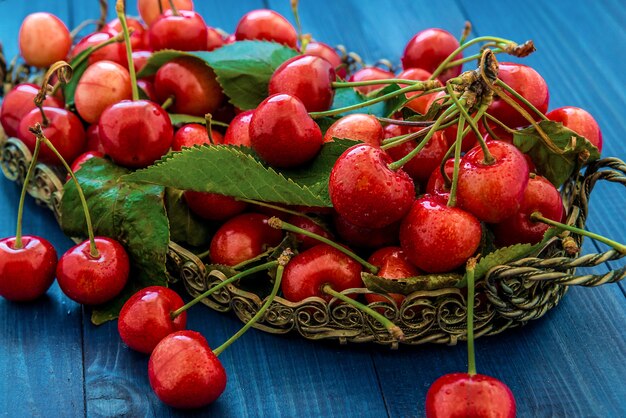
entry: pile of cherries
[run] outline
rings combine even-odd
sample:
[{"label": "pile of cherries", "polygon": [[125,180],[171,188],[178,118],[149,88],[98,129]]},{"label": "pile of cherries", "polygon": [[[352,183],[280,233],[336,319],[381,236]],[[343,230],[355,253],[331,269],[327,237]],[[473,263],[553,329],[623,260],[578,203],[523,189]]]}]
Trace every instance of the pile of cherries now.
[{"label": "pile of cherries", "polygon": [[[513,132],[541,120],[558,121],[602,149],[602,133],[592,116],[581,108],[565,107],[548,111],[549,89],[540,74],[531,67],[515,63],[497,64],[497,81],[473,79],[505,94],[485,94],[471,104],[462,68],[465,62],[494,58],[485,53],[463,58],[463,48],[481,41],[493,44],[496,53],[515,51],[516,43],[498,38],[457,39],[442,29],[426,29],[416,34],[405,46],[400,74],[371,65],[350,72],[345,58],[332,47],[302,35],[282,16],[270,10],[253,10],[242,17],[232,35],[208,26],[189,0],[138,0],[142,20],[125,17],[121,0],[117,3],[118,18],[74,43],[65,24],[49,13],[34,13],[25,19],[19,33],[20,54],[27,65],[49,70],[41,86],[25,83],[14,86],[2,102],[0,121],[7,135],[22,140],[34,154],[24,188],[30,179],[35,160],[66,166],[80,193],[74,173],[90,157],[110,158],[116,164],[130,168],[146,168],[168,152],[195,146],[232,145],[250,147],[267,165],[280,169],[304,167],[317,156],[324,143],[340,138],[358,141],[336,160],[327,185],[333,208],[283,206],[269,202],[252,202],[220,194],[185,191],[185,201],[197,216],[220,225],[210,242],[209,262],[229,266],[239,272],[186,305],[174,291],[163,287],[146,287],[128,300],[119,315],[119,335],[129,347],[150,355],[149,379],[159,399],[171,406],[190,409],[213,402],[225,390],[226,373],[216,356],[261,317],[278,292],[292,302],[312,297],[335,298],[358,307],[384,325],[395,338],[402,338],[402,331],[381,314],[341,291],[363,287],[362,271],[391,279],[471,269],[486,227],[493,233],[497,246],[539,242],[549,225],[563,221],[564,209],[558,188],[535,171],[533,162],[513,145]],[[47,291],[55,276],[65,295],[82,304],[98,305],[114,298],[128,282],[129,260],[123,247],[113,239],[94,236],[86,203],[83,198],[90,238],[57,259],[53,246],[42,238],[21,235],[22,193],[16,236],[0,240],[0,295],[12,301],[34,300]],[[273,41],[300,51],[277,68],[269,82],[268,97],[254,109],[242,111],[230,105],[212,69],[194,57],[176,58],[161,66],[153,77],[135,79],[153,53],[165,49],[208,52],[237,41],[254,39]],[[185,329],[187,309],[220,288],[250,274],[267,270],[274,272],[274,290],[257,315],[221,347],[212,351],[202,335]],[[515,404],[511,392],[498,380],[476,374],[471,366],[469,374],[444,375],[429,391],[426,408],[428,417],[463,416],[515,416]],[[380,100],[380,90],[393,83],[401,88],[392,94],[405,102],[390,119],[348,109],[331,109],[336,89],[357,89],[366,105]],[[89,63],[76,86],[73,103],[66,106],[59,83],[63,82],[63,59]],[[202,117],[208,115],[227,124],[225,131],[215,124],[173,126],[167,112]],[[294,236],[298,246],[260,265],[257,258],[282,243],[286,232]],[[367,303],[401,305],[405,296],[367,294]],[[323,132],[319,120],[331,117],[334,122]]]}]

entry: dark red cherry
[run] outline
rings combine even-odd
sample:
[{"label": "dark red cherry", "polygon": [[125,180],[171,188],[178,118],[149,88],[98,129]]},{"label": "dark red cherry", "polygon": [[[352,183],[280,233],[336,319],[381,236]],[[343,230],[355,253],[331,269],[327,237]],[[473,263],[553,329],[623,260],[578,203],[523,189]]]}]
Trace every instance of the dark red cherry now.
[{"label": "dark red cherry", "polygon": [[386,246],[398,244],[398,237],[400,222],[395,222],[381,228],[372,228],[355,225],[345,218],[337,214],[333,218],[335,230],[342,241],[354,247],[371,249]]},{"label": "dark red cherry", "polygon": [[[172,150],[179,151],[184,147],[192,147],[195,145],[211,144],[207,131],[206,126],[194,123],[184,125],[176,131],[173,139]],[[213,144],[221,144],[223,141],[223,137],[221,133],[213,129],[212,132]]]},{"label": "dark red cherry", "polygon": [[[376,80],[395,78],[395,75],[390,71],[385,70],[377,67],[365,67],[353,73],[347,81],[354,82]],[[376,85],[372,85],[355,87],[356,90],[363,94],[367,94],[371,92],[385,87],[387,84],[378,84]]]},{"label": "dark red cherry", "polygon": [[206,51],[212,51],[224,45],[224,39],[221,33],[214,28],[207,26],[207,46]]},{"label": "dark red cherry", "polygon": [[[29,83],[23,83],[16,86],[7,93],[3,99],[0,111],[0,122],[4,130],[8,137],[16,137],[21,119],[32,110],[36,108],[34,100],[40,88],[39,86]],[[48,97],[43,101],[43,106],[50,107],[63,108],[63,103],[58,99],[54,97]]]},{"label": "dark red cherry", "polygon": [[[432,97],[435,93],[430,93],[410,100],[405,106],[406,106],[418,113],[424,115],[426,114],[430,105]],[[431,77],[431,73],[421,68],[409,68],[400,73],[397,78],[418,81],[426,81]],[[411,92],[404,94],[408,98],[420,95],[423,91],[416,91],[415,92]],[[399,87],[406,87],[408,86],[400,83]]]},{"label": "dark red cherry", "polygon": [[597,122],[590,113],[583,109],[570,106],[566,106],[552,110],[546,116],[551,120],[563,123],[564,126],[584,137],[597,147],[600,153],[602,150],[602,133]]},{"label": "dark red cherry", "polygon": [[[403,166],[403,170],[412,177],[415,182],[422,185],[426,184],[433,170],[439,166],[449,147],[447,142],[441,131],[436,131],[424,148],[407,163]],[[405,156],[416,148],[422,138],[421,138],[401,144],[388,149],[387,152],[394,160],[398,160]],[[412,130],[407,130],[408,134]]]},{"label": "dark red cherry", "polygon": [[324,135],[324,142],[332,142],[333,138],[350,139],[357,141],[361,141],[375,147],[379,147],[383,138],[383,127],[375,116],[367,114],[351,114],[341,118],[336,121],[329,127]]},{"label": "dark red cherry", "polygon": [[249,130],[250,122],[254,113],[254,110],[249,110],[240,113],[233,118],[228,127],[224,135],[223,144],[246,146],[250,147],[251,145]]},{"label": "dark red cherry", "polygon": [[[444,60],[459,47],[459,42],[452,34],[442,29],[436,28],[429,28],[417,33],[406,45],[402,58],[402,64],[404,69],[415,68],[421,68],[431,73],[433,73]],[[444,83],[449,79],[458,76],[461,72],[462,66],[460,65],[444,71],[437,78]],[[461,59],[464,56],[460,53],[455,56],[453,60]]]},{"label": "dark red cherry", "polygon": [[[412,265],[401,247],[383,247],[374,252],[369,258],[368,262],[379,268],[377,276],[390,279],[396,279],[414,277],[421,273],[416,267]],[[374,294],[366,294],[365,297],[368,303],[381,302],[389,303],[385,297]],[[393,298],[397,306],[401,305],[405,298],[403,294],[392,293],[388,294]]]},{"label": "dark red cherry", "polygon": [[153,82],[152,82],[147,79],[139,79],[137,80],[137,84],[138,88],[146,94],[148,100],[155,102],[159,101],[158,100],[156,96],[156,92],[155,91]]},{"label": "dark red cherry", "polygon": [[288,46],[294,48],[297,46],[297,32],[291,23],[281,15],[275,11],[264,9],[249,11],[242,17],[238,23],[234,34],[237,41],[246,40],[263,40],[274,41]]},{"label": "dark red cherry", "polygon": [[[97,50],[90,54],[88,61],[90,65],[99,61],[106,60],[115,62],[125,67],[128,65],[127,57],[124,42],[115,42]],[[96,32],[82,38],[73,48],[71,52],[71,58],[74,58],[88,48],[99,45],[114,37],[114,35],[109,32]]]},{"label": "dark red cherry", "polygon": [[184,193],[185,199],[190,209],[197,215],[205,219],[217,221],[223,221],[241,213],[247,208],[247,203],[239,201],[232,197],[213,193],[205,193],[201,192],[185,191]]},{"label": "dark red cherry", "polygon": [[99,132],[98,123],[96,123],[89,126],[86,131],[86,144],[85,151],[93,151],[98,152],[104,154],[105,152],[100,140]]},{"label": "dark red cherry", "polygon": [[337,76],[343,79],[345,79],[347,72],[346,66],[344,66],[341,58],[334,48],[322,42],[312,41],[307,44],[304,52],[306,55],[310,55],[317,56],[324,59],[330,63],[335,70]]},{"label": "dark red cherry", "polygon": [[155,51],[159,51],[165,49],[170,49],[184,51],[201,51],[207,49],[207,43],[208,39],[206,23],[200,15],[193,11],[181,10],[175,15],[171,10],[167,10],[151,24],[148,30],[149,34],[150,47]]},{"label": "dark red cherry", "polygon": [[[334,235],[318,223],[314,222],[312,219],[301,216],[291,215],[287,220],[288,223],[305,230],[332,240]],[[302,234],[294,234],[294,236],[299,245],[299,249],[302,250],[308,249],[320,244],[320,241]]]}]

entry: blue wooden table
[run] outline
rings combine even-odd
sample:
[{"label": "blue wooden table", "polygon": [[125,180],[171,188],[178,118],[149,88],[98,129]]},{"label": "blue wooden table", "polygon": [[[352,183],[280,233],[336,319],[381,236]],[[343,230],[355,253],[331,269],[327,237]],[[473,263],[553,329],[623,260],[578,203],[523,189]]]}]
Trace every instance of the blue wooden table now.
[{"label": "blue wooden table", "polygon": [[[200,416],[397,417],[423,416],[426,390],[440,374],[466,370],[466,346],[422,346],[394,351],[372,346],[342,346],[250,331],[221,357],[229,376],[226,391],[216,403],[202,410],[185,414],[162,405],[151,391],[147,377],[147,357],[131,351],[119,340],[115,321],[95,328],[89,321],[89,312],[66,298],[55,284],[44,299],[31,304],[14,304],[0,299],[0,417]],[[437,26],[459,34],[466,19],[472,22],[474,35],[494,35],[521,41],[534,39],[538,51],[525,60],[542,74],[550,88],[550,108],[572,105],[587,109],[596,117],[604,134],[604,155],[626,159],[624,69],[626,65],[626,12],[620,0],[596,2],[570,1],[501,1],[468,2],[448,0],[428,1],[301,0],[301,18],[305,31],[330,44],[343,44],[370,63],[384,57],[398,63],[405,44],[416,31]],[[572,288],[559,306],[529,326],[477,341],[478,371],[498,377],[510,386],[518,402],[518,417],[626,417],[626,288],[623,283],[590,289]],[[55,2],[40,0],[0,0],[0,38],[9,57],[17,51],[17,32],[22,19],[30,12],[47,11],[55,13],[71,27],[97,14],[97,0]],[[625,211],[626,193],[617,185],[600,185],[593,195],[588,228],[622,242],[626,241]],[[291,19],[288,0],[258,0],[234,1],[196,0],[197,9],[209,24],[232,32],[241,14],[255,8],[271,7]],[[203,332],[212,346],[218,346],[242,325],[232,316],[219,314],[199,305],[190,310],[188,328]],[[27,202],[24,231],[47,237],[61,254],[73,244],[60,231],[50,212]],[[19,189],[6,179],[0,179],[0,236],[13,235]],[[603,247],[586,240],[584,252],[596,252]],[[599,273],[624,264],[620,262],[593,269]],[[135,1],[127,1],[129,12],[135,13]]]}]

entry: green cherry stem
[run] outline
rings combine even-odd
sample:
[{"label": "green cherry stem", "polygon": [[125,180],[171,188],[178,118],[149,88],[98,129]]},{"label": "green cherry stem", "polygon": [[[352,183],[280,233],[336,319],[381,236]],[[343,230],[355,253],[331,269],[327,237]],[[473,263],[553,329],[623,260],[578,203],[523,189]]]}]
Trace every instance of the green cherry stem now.
[{"label": "green cherry stem", "polygon": [[542,120],[549,120],[545,114],[539,110],[529,101],[511,87],[504,82],[500,79],[495,80],[495,85],[501,87],[512,95],[538,115]]},{"label": "green cherry stem", "polygon": [[368,80],[351,82],[347,81],[337,81],[331,83],[331,87],[335,89],[342,88],[347,88],[365,86],[377,85],[388,84],[386,85],[395,84],[405,84],[411,86],[425,82],[422,81],[406,79],[400,79],[392,78],[390,79],[384,79]]},{"label": "green cherry stem", "polygon": [[323,292],[344,302],[354,307],[367,314],[382,324],[392,336],[396,340],[404,340],[404,334],[400,328],[386,317],[367,306],[359,302],[344,294],[333,289],[330,284],[326,284],[321,287]]},{"label": "green cherry stem", "polygon": [[[128,68],[131,81],[132,95],[132,100],[135,101],[139,100],[139,92],[137,83],[137,79],[132,57],[132,49],[129,31],[124,8],[124,0],[117,0],[116,7],[116,12],[119,20],[122,27],[122,31],[125,44],[128,63]],[[175,15],[178,15],[172,0],[170,0],[170,4]]]},{"label": "green cherry stem", "polygon": [[325,237],[303,229],[284,221],[276,217],[269,218],[268,224],[275,229],[280,229],[291,232],[304,235],[317,240],[328,245],[329,245],[350,257],[359,263],[373,274],[378,273],[378,268],[348,249]]},{"label": "green cherry stem", "polygon": [[299,15],[299,11],[298,8],[299,4],[299,0],[291,0],[290,2],[292,13],[293,13],[298,35],[298,38],[300,42],[300,53],[304,54],[306,47],[306,43],[304,39],[302,27]]},{"label": "green cherry stem", "polygon": [[161,108],[162,108],[165,110],[174,104],[175,99],[175,95],[169,95],[166,100],[161,104]]},{"label": "green cherry stem", "polygon": [[[449,62],[445,67],[444,70],[450,68],[469,62],[481,59],[482,53],[478,53],[473,55]],[[497,54],[505,52],[503,49],[497,48],[492,50],[493,54]]]},{"label": "green cherry stem", "polygon": [[23,248],[22,237],[22,223],[24,206],[26,193],[30,182],[34,173],[34,169],[37,163],[42,141],[38,138],[37,138],[31,161],[28,168],[22,187],[18,208],[17,219],[16,233],[15,240],[15,248],[19,249]]},{"label": "green cherry stem", "polygon": [[530,219],[535,222],[539,222],[565,230],[574,233],[594,239],[608,245],[617,251],[622,254],[626,254],[626,245],[620,243],[595,233],[589,231],[565,224],[546,218],[539,212],[534,212],[530,215]]},{"label": "green cherry stem", "polygon": [[212,128],[213,122],[213,118],[211,113],[206,113],[204,117],[205,118],[206,126],[205,124],[208,137],[210,144],[215,145],[216,143],[213,136]]},{"label": "green cherry stem", "polygon": [[461,36],[459,40],[459,44],[462,46],[464,44],[471,33],[472,27],[471,22],[467,21],[466,21],[464,25],[464,28],[462,32]]},{"label": "green cherry stem", "polygon": [[[493,130],[489,125],[487,116],[485,111],[482,117],[482,122],[485,129],[491,138],[498,140],[500,140],[500,138]],[[506,127],[509,129],[511,128]]]},{"label": "green cherry stem", "polygon": [[[508,133],[513,134],[517,131],[516,130],[509,127],[501,121],[492,115],[488,113],[485,113],[484,116],[495,123],[501,128],[508,132]],[[485,127],[489,126],[485,123]]]},{"label": "green cherry stem", "polygon": [[427,134],[430,130],[430,125],[415,132],[394,137],[388,138],[382,142],[381,149],[386,150],[394,147],[416,139]]},{"label": "green cherry stem", "polygon": [[461,152],[461,146],[464,135],[465,118],[462,114],[459,119],[456,139],[454,147],[455,151],[454,162],[453,174],[452,179],[449,198],[446,206],[452,207],[456,206],[456,199],[458,179],[460,166]]},{"label": "green cherry stem", "polygon": [[476,258],[470,258],[467,263],[466,271],[467,283],[467,341],[468,363],[468,374],[471,376],[476,375],[475,347],[474,346],[474,309],[475,287],[475,274]]},{"label": "green cherry stem", "polygon": [[310,219],[311,218],[304,213],[292,210],[276,205],[271,204],[266,202],[250,199],[242,198],[235,198],[236,200],[244,202],[258,206],[269,208],[278,211],[288,214],[302,217]]},{"label": "green cherry stem", "polygon": [[175,3],[173,0],[169,0],[169,4],[172,11],[172,14],[175,16],[179,16],[180,14],[175,5]]},{"label": "green cherry stem", "polygon": [[435,121],[419,121],[401,120],[389,118],[381,117],[375,117],[379,122],[397,125],[400,126],[423,127],[430,127]]},{"label": "green cherry stem", "polygon": [[51,89],[49,85],[50,78],[56,73],[58,80],[58,85],[67,83],[71,79],[73,72],[72,67],[64,61],[58,61],[52,64],[43,77],[40,89],[34,99],[34,103],[41,113],[42,119],[42,125],[47,128],[49,122],[43,109],[43,104],[49,92],[54,92],[54,88]]}]

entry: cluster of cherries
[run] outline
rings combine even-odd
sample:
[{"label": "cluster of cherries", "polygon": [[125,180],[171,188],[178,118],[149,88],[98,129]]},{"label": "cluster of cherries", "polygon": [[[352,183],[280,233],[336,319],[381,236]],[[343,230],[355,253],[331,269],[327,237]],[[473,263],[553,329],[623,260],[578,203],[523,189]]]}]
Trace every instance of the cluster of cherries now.
[{"label": "cluster of cherries", "polygon": [[[443,29],[426,29],[408,41],[402,59],[403,71],[398,74],[370,65],[349,74],[343,58],[330,46],[304,37],[282,16],[270,10],[255,10],[244,15],[231,36],[207,25],[189,0],[138,0],[142,21],[125,17],[121,0],[117,3],[118,18],[74,44],[66,26],[52,14],[38,13],[26,17],[19,32],[20,53],[27,65],[53,69],[59,60],[89,64],[76,85],[73,104],[66,106],[58,85],[64,81],[62,72],[49,71],[42,86],[18,84],[3,99],[0,121],[7,135],[19,138],[31,149],[34,157],[24,186],[26,190],[35,160],[66,166],[82,197],[90,238],[58,259],[53,247],[42,238],[21,235],[22,193],[16,237],[0,240],[0,295],[14,301],[35,299],[46,291],[56,276],[62,290],[72,299],[87,305],[98,305],[116,296],[128,281],[129,261],[123,246],[108,237],[95,237],[87,208],[74,173],[86,159],[105,156],[128,168],[147,167],[168,152],[194,146],[222,144],[251,147],[266,164],[281,169],[303,167],[317,156],[323,144],[339,138],[359,141],[336,160],[328,183],[333,208],[287,207],[215,194],[185,191],[186,202],[196,215],[221,224],[210,241],[210,263],[230,266],[239,272],[185,305],[176,293],[164,287],[147,287],[131,297],[120,312],[118,329],[127,346],[150,355],[149,380],[159,398],[169,405],[188,409],[212,403],[225,389],[226,375],[216,356],[261,317],[280,289],[289,301],[301,301],[309,297],[336,298],[357,307],[384,325],[395,338],[402,338],[402,331],[381,314],[380,305],[403,304],[404,295],[366,295],[367,302],[379,305],[373,309],[341,291],[363,287],[362,270],[392,279],[458,270],[471,263],[483,237],[483,224],[490,228],[498,245],[539,242],[547,228],[560,222],[565,214],[558,189],[536,172],[532,162],[511,143],[515,130],[545,119],[561,122],[602,150],[602,135],[593,117],[583,109],[565,106],[547,113],[549,94],[545,80],[530,66],[501,62],[493,91],[500,92],[474,104],[454,86],[463,85],[462,64],[485,56],[462,57],[465,47],[487,41],[499,52],[510,52],[517,44],[500,38],[487,37],[461,42]],[[278,67],[270,79],[268,96],[256,109],[242,111],[229,105],[212,69],[192,56],[174,59],[161,66],[154,76],[137,80],[136,75],[156,50],[208,51],[248,38],[278,42],[301,52]],[[214,351],[197,332],[185,331],[186,310],[203,298],[240,278],[263,270],[275,270],[274,290],[257,314],[235,336]],[[486,416],[497,409],[504,416],[515,416],[515,403],[509,389],[496,379],[476,374],[471,365],[469,374],[446,375],[432,386],[427,399],[427,417]],[[404,99],[403,107],[416,115],[433,115],[432,120],[415,120],[398,111],[390,120],[354,111],[392,96]],[[175,130],[167,112],[229,121],[225,132],[211,125],[187,124]],[[295,257],[287,250],[279,258],[258,264],[259,257],[284,241],[284,230],[294,235],[299,247]],[[336,89],[355,88],[363,97],[363,104],[331,110]],[[317,120],[332,117],[335,122],[323,133]],[[393,83],[400,88],[381,97],[380,89]],[[468,301],[473,307],[473,284]],[[47,84],[57,78],[54,88]]]}]

